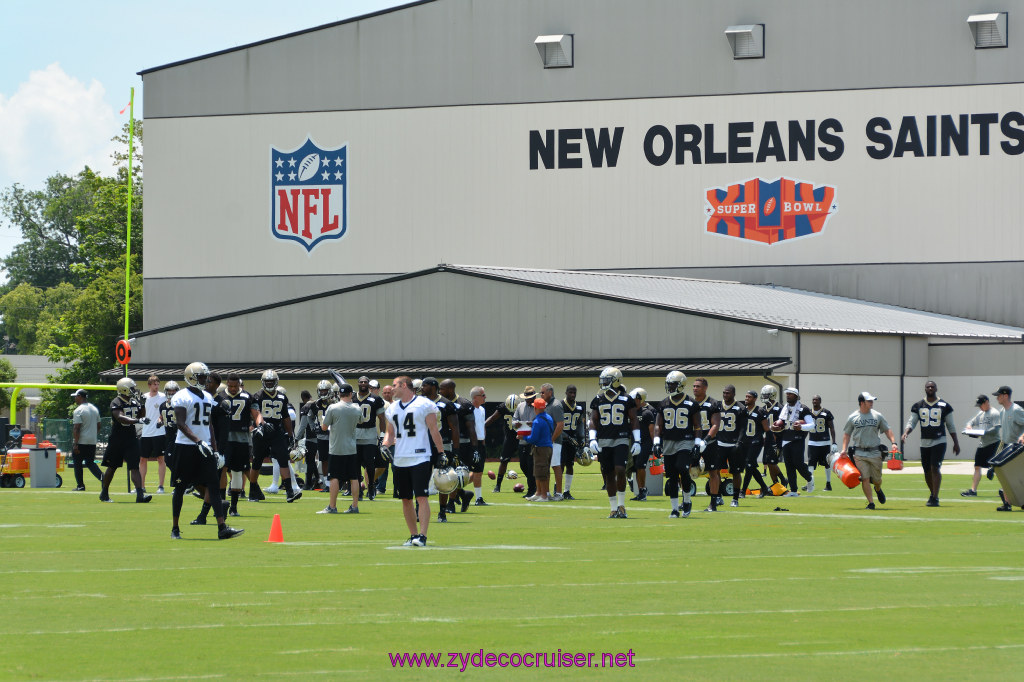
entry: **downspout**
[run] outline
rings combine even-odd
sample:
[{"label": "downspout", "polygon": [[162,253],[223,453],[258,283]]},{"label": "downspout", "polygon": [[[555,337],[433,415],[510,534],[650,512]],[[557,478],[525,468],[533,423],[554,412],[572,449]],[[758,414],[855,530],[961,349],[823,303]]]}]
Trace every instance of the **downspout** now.
[{"label": "downspout", "polygon": [[796,339],[795,370],[795,382],[794,386],[799,390],[800,386],[800,372],[801,364],[800,360],[801,356],[801,336],[800,332],[796,332],[795,335]]},{"label": "downspout", "polygon": [[906,338],[905,335],[901,337],[901,364],[900,375],[899,398],[899,409],[900,419],[903,419],[904,409],[904,389],[906,370],[906,357],[905,353],[906,349]]}]

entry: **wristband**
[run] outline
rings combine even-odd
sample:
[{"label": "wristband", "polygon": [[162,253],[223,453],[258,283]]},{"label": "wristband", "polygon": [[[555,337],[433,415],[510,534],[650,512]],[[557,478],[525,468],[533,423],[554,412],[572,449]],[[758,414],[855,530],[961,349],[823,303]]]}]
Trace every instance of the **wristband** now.
[{"label": "wristband", "polygon": [[655,436],[653,439],[653,445],[659,445],[661,444],[661,440],[660,436]]},{"label": "wristband", "polygon": [[589,432],[589,438],[592,442],[597,440],[597,431],[594,429],[590,429]]},{"label": "wristband", "polygon": [[641,438],[640,437],[640,429],[633,429],[632,432],[632,438],[634,442],[640,442]]}]

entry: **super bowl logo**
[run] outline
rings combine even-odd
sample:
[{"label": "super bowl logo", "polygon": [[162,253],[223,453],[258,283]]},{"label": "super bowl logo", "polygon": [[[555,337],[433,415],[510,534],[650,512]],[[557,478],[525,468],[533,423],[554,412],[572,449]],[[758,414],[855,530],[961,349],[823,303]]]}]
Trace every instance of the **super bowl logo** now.
[{"label": "super bowl logo", "polygon": [[274,237],[301,243],[309,253],[321,241],[342,238],[347,228],[347,145],[330,148],[321,147],[307,137],[306,143],[295,149],[288,151],[271,148],[270,172],[271,176],[271,233]]},{"label": "super bowl logo", "polygon": [[838,210],[835,186],[815,185],[800,180],[780,178],[771,181],[755,177],[734,185],[706,189],[705,213],[707,233],[748,240],[769,245],[788,240],[815,235],[823,230],[830,217]]}]

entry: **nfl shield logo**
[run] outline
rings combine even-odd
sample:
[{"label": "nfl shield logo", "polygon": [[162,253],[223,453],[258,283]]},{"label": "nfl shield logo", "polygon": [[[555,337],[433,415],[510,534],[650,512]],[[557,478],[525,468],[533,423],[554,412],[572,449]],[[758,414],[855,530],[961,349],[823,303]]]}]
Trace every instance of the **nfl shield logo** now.
[{"label": "nfl shield logo", "polygon": [[271,233],[275,238],[297,241],[309,252],[320,242],[340,238],[346,233],[347,225],[347,145],[323,149],[308,137],[306,142],[298,148],[288,151],[271,148],[270,168],[271,180]]}]

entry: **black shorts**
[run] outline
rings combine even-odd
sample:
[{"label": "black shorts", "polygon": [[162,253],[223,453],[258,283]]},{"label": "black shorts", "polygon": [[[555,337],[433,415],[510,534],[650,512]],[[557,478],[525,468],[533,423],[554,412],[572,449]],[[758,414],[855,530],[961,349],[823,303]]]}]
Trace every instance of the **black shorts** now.
[{"label": "black shorts", "polygon": [[226,460],[226,468],[230,471],[248,471],[250,468],[250,443],[242,442],[227,441],[221,448]]},{"label": "black shorts", "polygon": [[269,436],[253,438],[253,468],[259,468],[266,457],[278,462],[282,468],[286,468],[289,462],[288,447],[288,438],[283,430],[275,428]]},{"label": "black shorts", "polygon": [[577,447],[563,439],[560,457],[561,466],[566,467],[570,466],[575,463],[575,459],[577,452]]},{"label": "black shorts", "polygon": [[510,462],[516,455],[518,448],[518,440],[510,432],[506,434],[499,460],[504,463]]},{"label": "black shorts", "polygon": [[722,469],[727,468],[734,476],[738,475],[744,470],[746,462],[746,456],[742,449],[738,444],[730,447],[717,444],[717,458]]},{"label": "black shorts", "polygon": [[996,453],[999,443],[995,442],[985,446],[980,446],[976,449],[974,466],[976,467],[983,468],[988,467],[990,458]]},{"label": "black shorts", "polygon": [[775,443],[765,442],[762,460],[765,465],[771,464],[775,465],[779,464],[781,457],[780,447]]},{"label": "black shorts", "polygon": [[173,481],[175,485],[196,486],[205,486],[209,488],[219,488],[220,475],[216,466],[216,457],[205,457],[201,454],[197,445],[178,443],[176,447],[174,458]]},{"label": "black shorts", "polygon": [[819,465],[828,468],[827,458],[831,451],[831,445],[818,445],[808,444],[807,451],[808,466],[812,469]]},{"label": "black shorts", "polygon": [[374,457],[374,468],[378,470],[387,468],[389,464],[388,460],[385,459],[381,451],[381,446],[377,446]]},{"label": "black shorts", "polygon": [[614,473],[616,468],[626,468],[629,455],[630,446],[624,444],[615,446],[605,447],[598,453],[598,459],[602,473],[610,475]]},{"label": "black shorts", "polygon": [[118,468],[126,464],[129,470],[138,470],[140,461],[138,439],[133,439],[109,443],[104,455],[101,465],[107,468]]},{"label": "black shorts", "polygon": [[939,469],[943,462],[946,451],[946,443],[943,442],[929,447],[923,447],[920,449],[921,457],[921,464],[923,468],[930,468]]},{"label": "black shorts", "polygon": [[348,455],[331,455],[329,458],[328,475],[329,479],[336,479],[342,482],[348,482],[354,480],[358,480],[360,476],[360,469],[358,456],[354,454]]},{"label": "black shorts", "polygon": [[139,445],[140,459],[154,460],[164,456],[165,436],[161,435],[160,436],[144,437],[140,438]]},{"label": "black shorts", "polygon": [[758,465],[758,458],[763,447],[763,441],[741,441],[739,446],[746,459],[745,463],[747,468],[756,468]]},{"label": "black shorts", "polygon": [[[484,464],[485,456],[482,446],[476,448],[470,443],[461,443],[460,448],[459,459],[463,466],[467,467],[472,473],[482,473],[484,469]],[[478,463],[474,465],[474,454],[479,448],[480,454]]]},{"label": "black shorts", "polygon": [[407,467],[403,466],[393,466],[394,475],[393,480],[399,498],[409,500],[421,497],[428,497],[428,488],[432,470],[429,461]]},{"label": "black shorts", "polygon": [[176,437],[178,431],[176,427],[166,427],[165,432],[163,448],[165,456],[169,457],[174,454],[176,446]]},{"label": "black shorts", "polygon": [[717,441],[706,441],[706,447],[703,453],[699,453],[700,457],[704,460],[704,469],[709,472],[716,470],[720,470],[725,467],[725,453],[720,453],[718,446]]}]

